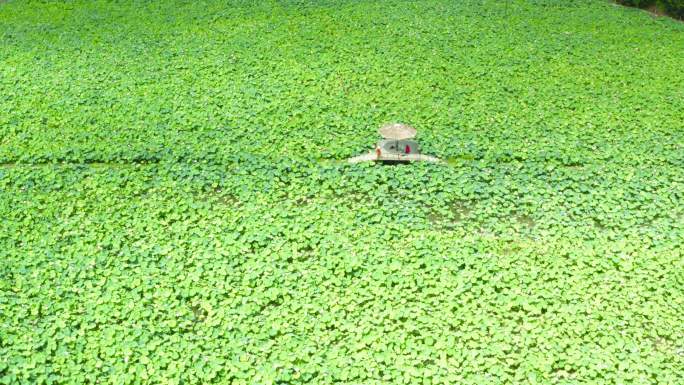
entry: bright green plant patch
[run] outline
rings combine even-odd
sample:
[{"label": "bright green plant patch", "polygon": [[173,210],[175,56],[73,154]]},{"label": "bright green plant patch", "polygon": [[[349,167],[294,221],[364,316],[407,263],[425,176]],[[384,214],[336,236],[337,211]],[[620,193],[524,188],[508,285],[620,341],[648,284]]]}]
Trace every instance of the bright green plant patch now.
[{"label": "bright green plant patch", "polygon": [[[684,61],[684,25],[597,1],[482,1],[80,2],[0,2],[0,384],[287,384],[680,383],[684,375]],[[344,164],[344,158],[367,150],[377,140],[376,127],[392,120],[416,125],[423,150],[447,160],[444,164],[388,166]]]}]

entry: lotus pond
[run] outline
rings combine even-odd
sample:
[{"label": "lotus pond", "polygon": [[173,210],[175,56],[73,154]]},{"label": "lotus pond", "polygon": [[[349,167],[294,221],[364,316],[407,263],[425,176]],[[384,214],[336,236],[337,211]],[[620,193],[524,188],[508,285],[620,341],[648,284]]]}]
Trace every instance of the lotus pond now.
[{"label": "lotus pond", "polygon": [[[7,384],[653,384],[679,384],[684,372],[684,24],[599,0],[423,1],[8,1],[0,3],[0,381]],[[381,124],[398,121],[416,126],[423,152],[448,160],[445,164],[349,165],[343,159],[370,150]]]}]

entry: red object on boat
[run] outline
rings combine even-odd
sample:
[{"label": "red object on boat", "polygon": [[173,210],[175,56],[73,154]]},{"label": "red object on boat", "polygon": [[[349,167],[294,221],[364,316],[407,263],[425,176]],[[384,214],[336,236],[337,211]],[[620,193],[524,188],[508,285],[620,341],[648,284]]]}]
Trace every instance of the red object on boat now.
[{"label": "red object on boat", "polygon": [[380,147],[376,147],[376,154],[379,159],[381,156],[381,151]]},{"label": "red object on boat", "polygon": [[411,152],[411,149],[409,145],[406,145],[405,149],[405,153],[408,154],[412,153]]}]

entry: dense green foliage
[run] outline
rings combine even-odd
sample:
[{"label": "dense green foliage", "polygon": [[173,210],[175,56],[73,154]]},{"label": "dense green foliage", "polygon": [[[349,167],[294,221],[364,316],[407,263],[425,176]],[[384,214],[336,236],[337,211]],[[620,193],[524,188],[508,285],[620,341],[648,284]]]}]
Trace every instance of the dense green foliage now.
[{"label": "dense green foliage", "polygon": [[666,12],[667,14],[676,18],[684,18],[684,0],[618,0],[618,3],[630,6],[639,7],[644,8],[654,6],[654,5],[661,10]]},{"label": "dense green foliage", "polygon": [[668,13],[676,17],[684,19],[684,0],[661,0],[662,5]]},{"label": "dense green foliage", "polygon": [[656,0],[619,0],[618,3],[630,6],[641,7],[646,7],[655,4]]},{"label": "dense green foliage", "polygon": [[[107,2],[103,1],[36,2],[10,1],[0,5],[0,364],[0,383],[223,384],[311,383],[316,384],[651,383],[678,384],[684,376],[684,75],[684,24],[598,1],[456,1]],[[343,158],[366,150],[377,138],[376,127],[391,120],[415,124],[424,150],[448,160],[444,165],[346,165]]]}]

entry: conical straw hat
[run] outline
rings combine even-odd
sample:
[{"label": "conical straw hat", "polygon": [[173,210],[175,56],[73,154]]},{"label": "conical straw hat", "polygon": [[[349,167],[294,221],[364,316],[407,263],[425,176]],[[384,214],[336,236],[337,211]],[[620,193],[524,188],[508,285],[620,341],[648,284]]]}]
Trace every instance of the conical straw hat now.
[{"label": "conical straw hat", "polygon": [[387,139],[401,140],[415,137],[417,133],[416,129],[410,126],[404,124],[398,123],[389,124],[382,126],[379,130],[380,135],[384,138]]}]

